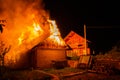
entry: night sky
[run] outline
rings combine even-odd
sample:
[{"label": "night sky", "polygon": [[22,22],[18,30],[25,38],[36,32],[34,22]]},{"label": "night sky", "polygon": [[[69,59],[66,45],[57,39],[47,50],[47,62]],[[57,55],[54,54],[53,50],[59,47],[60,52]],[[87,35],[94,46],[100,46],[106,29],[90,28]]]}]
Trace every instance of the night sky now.
[{"label": "night sky", "polygon": [[86,24],[87,30],[86,28],[87,34],[87,39],[91,41],[95,47],[94,46],[95,50],[104,52],[110,50],[120,39],[120,16],[119,7],[120,7],[118,3],[120,2],[115,2],[115,0],[114,1],[114,3],[112,0],[108,2],[102,2],[97,1],[95,2],[91,2],[91,0],[89,2],[87,1],[72,0],[44,0],[45,6],[45,8],[50,14],[51,19],[56,20],[56,22],[63,38],[72,30],[81,35],[81,36],[85,35],[83,34],[84,30],[84,24]]}]

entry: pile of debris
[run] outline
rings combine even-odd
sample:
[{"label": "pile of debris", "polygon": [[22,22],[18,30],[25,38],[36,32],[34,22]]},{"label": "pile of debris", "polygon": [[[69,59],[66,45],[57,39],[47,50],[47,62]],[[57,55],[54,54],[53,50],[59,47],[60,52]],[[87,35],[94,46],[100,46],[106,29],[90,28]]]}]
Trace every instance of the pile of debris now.
[{"label": "pile of debris", "polygon": [[116,46],[115,46],[108,52],[104,54],[100,54],[95,56],[94,58],[92,70],[94,70],[101,73],[114,73],[118,72],[116,73],[120,72],[120,42],[118,42]]}]

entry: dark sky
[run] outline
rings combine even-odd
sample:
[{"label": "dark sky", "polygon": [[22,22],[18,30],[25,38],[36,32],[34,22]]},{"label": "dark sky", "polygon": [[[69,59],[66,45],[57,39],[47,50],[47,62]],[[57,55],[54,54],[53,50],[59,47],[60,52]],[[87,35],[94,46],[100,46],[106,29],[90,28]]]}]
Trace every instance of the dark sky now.
[{"label": "dark sky", "polygon": [[87,30],[87,39],[93,42],[95,46],[96,50],[103,51],[107,51],[111,49],[115,44],[119,39],[120,41],[120,14],[119,10],[120,10],[119,2],[112,1],[112,0],[108,2],[104,2],[100,0],[99,2],[98,0],[95,2],[91,2],[91,0],[89,2],[87,1],[83,1],[85,2],[78,0],[44,0],[46,11],[47,9],[50,13],[50,18],[56,20],[58,26],[60,30],[61,34],[63,38],[72,30],[83,36],[83,32],[84,28],[83,27],[85,23],[87,27],[86,32]]}]

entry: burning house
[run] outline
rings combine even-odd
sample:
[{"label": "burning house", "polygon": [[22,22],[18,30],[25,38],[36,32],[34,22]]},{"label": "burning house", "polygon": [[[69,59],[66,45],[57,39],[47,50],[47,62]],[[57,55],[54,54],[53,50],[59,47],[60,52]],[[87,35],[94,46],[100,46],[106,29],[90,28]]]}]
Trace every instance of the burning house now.
[{"label": "burning house", "polygon": [[[43,6],[43,2],[40,0],[26,0],[28,1],[20,0],[12,0],[14,1],[8,0],[4,0],[0,1],[0,20],[6,20],[5,24],[4,22],[5,27],[1,27],[2,29],[2,33],[0,33],[0,42],[5,44],[3,45],[5,46],[1,46],[1,51],[6,52],[5,51],[10,45],[10,50],[8,51],[7,52],[4,57],[4,65],[8,67],[17,69],[20,68],[25,68],[29,67],[32,61],[36,61],[34,62],[37,68],[41,66],[46,67],[46,65],[50,65],[50,62],[48,61],[55,60],[64,60],[65,58],[65,49],[63,48],[65,44],[60,36],[60,33],[55,24],[55,21],[50,20],[48,12],[44,10]],[[34,52],[34,50],[31,50],[36,46],[37,46],[35,49],[35,57],[31,57],[30,53],[31,53],[30,51]],[[32,59],[32,58],[36,58],[37,59]],[[0,52],[0,53],[1,54],[3,52]]]},{"label": "burning house", "polygon": [[33,54],[34,52],[33,57],[33,64],[32,64],[34,68],[41,68],[39,69],[51,68],[55,66],[53,65],[55,61],[62,62],[62,61],[66,61],[66,53],[65,55],[66,49],[66,45],[64,41],[61,36],[59,29],[58,29],[56,24],[55,21],[51,21],[50,30],[51,33],[49,37],[44,40],[44,41],[39,43],[34,49],[33,47]]}]

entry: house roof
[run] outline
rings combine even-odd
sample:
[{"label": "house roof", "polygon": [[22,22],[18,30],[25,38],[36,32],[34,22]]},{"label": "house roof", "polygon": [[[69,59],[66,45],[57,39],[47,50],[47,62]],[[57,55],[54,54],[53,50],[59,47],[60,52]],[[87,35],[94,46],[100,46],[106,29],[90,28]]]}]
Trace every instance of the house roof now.
[{"label": "house roof", "polygon": [[[85,44],[85,38],[84,38],[80,35],[73,31],[69,31],[71,32],[64,38],[64,40],[66,43],[67,44],[72,48],[74,48],[82,46]],[[89,41],[87,40],[87,42],[91,42]]]},{"label": "house roof", "polygon": [[[83,37],[75,32],[76,31],[71,30],[68,35],[64,38],[65,41],[69,39],[67,38],[70,38],[74,36],[75,35],[77,37],[84,39],[84,37]],[[92,42],[88,40],[87,40],[87,42]]]}]

